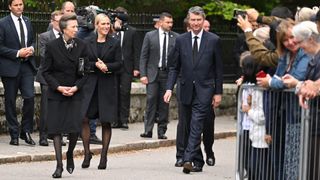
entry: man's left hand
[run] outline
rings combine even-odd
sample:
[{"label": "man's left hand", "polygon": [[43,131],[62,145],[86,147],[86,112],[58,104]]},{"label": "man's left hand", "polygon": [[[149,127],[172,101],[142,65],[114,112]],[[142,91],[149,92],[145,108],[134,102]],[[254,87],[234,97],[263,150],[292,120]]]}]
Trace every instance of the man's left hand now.
[{"label": "man's left hand", "polygon": [[217,108],[220,104],[222,99],[222,95],[214,95],[212,100],[212,104],[213,108]]}]

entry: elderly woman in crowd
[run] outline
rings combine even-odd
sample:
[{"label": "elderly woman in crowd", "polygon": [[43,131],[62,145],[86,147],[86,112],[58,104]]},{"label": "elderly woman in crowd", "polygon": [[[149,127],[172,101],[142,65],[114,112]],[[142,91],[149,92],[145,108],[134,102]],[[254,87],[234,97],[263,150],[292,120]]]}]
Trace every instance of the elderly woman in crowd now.
[{"label": "elderly woman in crowd", "polygon": [[66,154],[67,158],[67,162],[66,169],[70,174],[74,171],[73,151],[76,145],[79,133],[81,130],[81,116],[80,116],[82,101],[82,93],[81,88],[85,82],[86,77],[78,72],[79,62],[80,59],[85,59],[87,56],[85,43],[79,39],[75,38],[78,28],[77,18],[75,14],[69,14],[61,17],[59,24],[61,30],[63,34],[61,37],[48,43],[46,48],[45,59],[43,69],[43,76],[48,84],[49,88],[48,90],[47,119],[47,127],[49,136],[53,137],[54,146],[57,164],[55,172],[52,175],[53,178],[61,178],[63,169],[62,156],[62,140],[61,135],[67,133],[69,137],[69,146]]},{"label": "elderly woman in crowd", "polygon": [[[312,58],[308,66],[306,79],[310,82],[320,79],[320,36],[318,32],[316,24],[310,21],[305,21],[293,27],[293,34],[296,40],[304,51],[309,54]],[[310,154],[308,168],[307,179],[319,179],[319,171],[318,173],[320,158],[320,124],[317,117],[319,117],[320,113],[319,108],[318,110],[319,104],[319,100],[314,101],[310,101],[310,105],[311,107],[310,111],[311,113],[310,117],[311,117],[309,136],[310,137],[308,144]],[[284,83],[288,86],[293,88],[294,87],[296,88],[296,92],[299,93],[299,89],[303,86],[303,82],[296,79],[290,75],[285,75],[283,78]],[[304,108],[306,103],[303,103]]]},{"label": "elderly woman in crowd", "polygon": [[110,35],[111,31],[111,23],[109,17],[102,13],[95,17],[95,32],[86,41],[89,47],[89,64],[91,71],[88,76],[87,84],[85,84],[84,91],[86,94],[81,112],[85,113],[82,118],[83,119],[82,130],[82,138],[84,147],[85,155],[82,165],[82,168],[88,168],[90,165],[90,161],[92,157],[92,153],[90,151],[89,142],[90,132],[88,119],[99,119],[102,126],[102,146],[100,162],[97,169],[106,169],[107,163],[107,153],[109,146],[112,132],[111,127],[111,123],[117,121],[117,106],[118,84],[115,72],[121,69],[121,54],[120,41],[114,38]]}]

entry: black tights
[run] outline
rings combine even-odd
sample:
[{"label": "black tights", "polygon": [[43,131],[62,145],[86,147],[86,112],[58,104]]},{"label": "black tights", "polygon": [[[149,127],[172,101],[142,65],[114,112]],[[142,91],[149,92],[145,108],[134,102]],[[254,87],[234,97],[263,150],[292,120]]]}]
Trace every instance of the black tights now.
[{"label": "black tights", "polygon": [[[106,159],[112,134],[112,131],[110,123],[102,123],[102,145],[101,156],[101,160],[102,160]],[[87,118],[85,118],[82,125],[82,138],[84,149],[85,155],[89,155],[90,153],[90,147],[89,140],[90,136],[89,119]]]},{"label": "black tights", "polygon": [[[63,167],[62,158],[62,135],[60,134],[52,134],[53,138],[54,148],[55,149],[55,153],[57,164],[57,168],[61,168]],[[69,133],[68,135],[69,139],[69,143],[68,150],[69,153],[73,154],[73,151],[76,145],[78,137],[78,133]]]}]

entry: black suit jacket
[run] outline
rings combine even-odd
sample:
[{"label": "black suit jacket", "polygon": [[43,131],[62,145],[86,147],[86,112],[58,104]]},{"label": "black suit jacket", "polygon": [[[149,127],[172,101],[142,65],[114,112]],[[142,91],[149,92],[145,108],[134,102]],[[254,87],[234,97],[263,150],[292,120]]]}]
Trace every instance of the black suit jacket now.
[{"label": "black suit jacket", "polygon": [[47,85],[47,84],[42,75],[44,60],[45,62],[45,52],[46,44],[56,39],[56,37],[53,30],[52,29],[48,31],[40,34],[39,37],[39,43],[40,61],[40,65],[38,69],[38,71],[36,77],[36,81],[42,84]]},{"label": "black suit jacket", "polygon": [[133,70],[139,70],[139,65],[140,49],[137,36],[136,29],[130,26],[128,26],[128,30],[124,31],[124,35],[121,50],[123,58],[123,70],[128,73],[131,74],[133,73]]},{"label": "black suit jacket", "polygon": [[183,104],[191,104],[194,91],[195,90],[199,99],[201,103],[206,104],[210,104],[212,100],[213,95],[218,94],[222,94],[222,86],[223,82],[222,71],[222,62],[220,52],[220,38],[216,35],[212,33],[203,31],[203,36],[202,34],[199,52],[195,63],[193,63],[192,54],[192,45],[191,32],[184,33],[176,38],[176,42],[172,58],[173,65],[169,69],[167,84],[167,89],[172,90],[174,86],[176,79],[181,71],[181,84],[180,99]]},{"label": "black suit jacket", "polygon": [[[14,23],[10,15],[9,15],[1,19],[0,20],[0,76],[9,77],[15,77],[18,75],[20,68],[21,63],[21,59],[16,57],[17,53],[21,48],[18,32],[15,27]],[[34,48],[34,43],[33,32],[30,20],[26,17],[24,16],[22,17],[26,25],[28,33],[27,36],[27,47],[33,46]],[[29,62],[34,71],[34,75],[36,72],[36,68],[35,61],[33,56],[30,57],[24,60]]]},{"label": "black suit jacket", "polygon": [[87,46],[82,40],[75,38],[75,43],[74,47],[70,53],[66,48],[63,40],[61,36],[59,39],[54,40],[47,44],[46,48],[45,55],[46,60],[44,61],[43,68],[43,72],[42,74],[49,87],[48,92],[48,98],[51,99],[62,100],[70,98],[62,95],[61,93],[57,91],[58,86],[77,86],[79,90],[71,98],[82,98],[81,95],[80,90],[84,84],[87,76],[83,76],[78,74],[79,58],[83,58],[88,59]]}]

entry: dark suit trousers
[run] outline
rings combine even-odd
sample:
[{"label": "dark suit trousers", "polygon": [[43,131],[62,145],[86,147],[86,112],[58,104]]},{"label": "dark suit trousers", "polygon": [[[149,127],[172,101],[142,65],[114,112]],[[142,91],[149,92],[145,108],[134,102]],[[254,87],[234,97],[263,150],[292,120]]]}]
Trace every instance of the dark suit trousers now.
[{"label": "dark suit trousers", "polygon": [[39,130],[40,136],[42,136],[46,137],[47,135],[46,121],[47,115],[47,111],[48,95],[48,86],[43,84],[41,84],[41,93],[40,110],[40,115]]},{"label": "dark suit trousers", "polygon": [[207,158],[209,157],[213,157],[214,155],[214,151],[213,153],[212,147],[214,143],[214,125],[215,115],[214,110],[210,109],[210,110],[206,119],[204,122],[203,137],[203,142],[205,151]]},{"label": "dark suit trousers", "polygon": [[17,77],[1,77],[5,92],[4,91],[5,101],[5,109],[6,113],[5,113],[9,128],[9,131],[12,138],[19,138],[19,123],[17,119],[16,106],[16,99],[18,90],[20,90],[23,101],[22,113],[21,128],[22,131],[31,133],[33,130],[34,105],[34,78],[33,71],[29,62],[25,62],[21,64],[19,73],[18,73]]},{"label": "dark suit trousers", "polygon": [[203,131],[204,121],[208,118],[208,114],[210,111],[211,105],[209,104],[203,104],[199,101],[198,96],[194,90],[192,101],[193,102],[189,105],[181,104],[181,114],[184,121],[190,122],[190,131],[188,139],[188,143],[184,154],[184,161],[187,162],[192,162],[195,164],[194,165],[202,167],[204,163],[203,157],[201,149],[201,135]]},{"label": "dark suit trousers", "polygon": [[166,90],[166,86],[167,76],[168,75],[167,71],[160,71],[159,69],[158,75],[155,81],[151,83],[147,84],[146,88],[147,92],[147,103],[145,117],[144,122],[145,128],[145,132],[152,132],[156,116],[157,108],[158,107],[159,120],[158,123],[158,135],[162,135],[166,133],[167,129],[169,108],[169,105],[163,101],[163,96]]},{"label": "dark suit trousers", "polygon": [[124,69],[119,75],[118,74],[120,88],[119,103],[118,112],[119,110],[118,119],[118,123],[128,123],[129,119],[130,107],[130,100],[131,84],[133,76],[125,71]]},{"label": "dark suit trousers", "polygon": [[178,106],[178,122],[177,126],[176,143],[176,159],[183,159],[184,153],[185,150],[188,142],[189,133],[189,129],[190,125],[189,126],[190,121],[186,121],[185,119],[187,118],[183,118],[181,112],[181,107],[182,105],[180,99],[179,100],[181,87],[180,83],[180,79],[178,78],[177,82],[176,91]]}]

